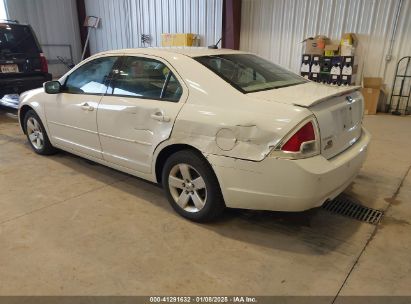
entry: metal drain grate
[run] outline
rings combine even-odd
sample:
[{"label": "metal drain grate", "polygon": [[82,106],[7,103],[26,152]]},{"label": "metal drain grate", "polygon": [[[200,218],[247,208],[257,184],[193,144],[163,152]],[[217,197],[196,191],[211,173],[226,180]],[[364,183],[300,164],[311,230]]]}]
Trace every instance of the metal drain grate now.
[{"label": "metal drain grate", "polygon": [[376,225],[380,220],[383,214],[383,212],[379,210],[374,209],[363,206],[357,203],[352,199],[345,196],[341,195],[333,200],[325,202],[323,206],[325,210],[361,221]]}]

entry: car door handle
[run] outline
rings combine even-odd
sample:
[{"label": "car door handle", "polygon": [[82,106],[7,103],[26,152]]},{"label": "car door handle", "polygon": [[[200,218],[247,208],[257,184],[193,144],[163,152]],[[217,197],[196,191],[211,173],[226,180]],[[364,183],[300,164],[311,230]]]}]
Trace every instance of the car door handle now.
[{"label": "car door handle", "polygon": [[93,111],[94,109],[94,107],[90,105],[86,102],[82,104],[81,103],[81,108],[84,110],[89,111]]},{"label": "car door handle", "polygon": [[151,114],[151,118],[158,121],[163,122],[170,122],[171,118],[165,115],[164,114],[164,113],[160,111],[158,111],[153,114]]}]

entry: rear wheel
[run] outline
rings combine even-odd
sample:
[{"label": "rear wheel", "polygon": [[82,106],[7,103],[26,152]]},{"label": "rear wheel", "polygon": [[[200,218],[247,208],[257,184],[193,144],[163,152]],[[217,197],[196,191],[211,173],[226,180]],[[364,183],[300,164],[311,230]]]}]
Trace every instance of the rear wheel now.
[{"label": "rear wheel", "polygon": [[204,222],[214,220],[220,216],[224,210],[225,206],[218,181],[210,165],[203,157],[192,151],[184,150],[174,154],[167,160],[163,169],[162,180],[165,191],[169,201],[172,206],[179,214],[188,219],[199,222]]},{"label": "rear wheel", "polygon": [[27,137],[30,144],[33,150],[37,153],[43,155],[49,155],[55,153],[56,149],[52,146],[50,142],[44,127],[39,117],[33,110],[29,110],[26,114],[24,120],[24,124]]}]

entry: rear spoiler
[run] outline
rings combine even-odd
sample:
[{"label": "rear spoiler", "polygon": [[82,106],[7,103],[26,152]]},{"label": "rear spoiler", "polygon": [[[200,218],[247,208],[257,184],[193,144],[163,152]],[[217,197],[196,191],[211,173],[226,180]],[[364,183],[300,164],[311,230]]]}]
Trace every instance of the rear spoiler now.
[{"label": "rear spoiler", "polygon": [[358,90],[362,87],[360,86],[352,86],[348,87],[340,87],[341,89],[333,94],[325,96],[326,97],[322,98],[316,100],[310,104],[308,105],[303,105],[295,103],[295,104],[293,105],[307,108],[315,105],[321,103],[321,102],[330,98],[335,97],[342,96]]}]

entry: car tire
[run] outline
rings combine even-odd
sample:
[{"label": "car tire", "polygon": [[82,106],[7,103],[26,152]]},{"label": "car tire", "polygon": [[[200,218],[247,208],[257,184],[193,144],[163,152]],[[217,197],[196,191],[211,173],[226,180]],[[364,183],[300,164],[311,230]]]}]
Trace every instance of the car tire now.
[{"label": "car tire", "polygon": [[43,155],[50,155],[56,153],[57,150],[52,146],[49,140],[48,136],[39,116],[32,110],[30,110],[25,114],[24,121],[24,126],[26,135],[30,145],[34,151],[38,154]]},{"label": "car tire", "polygon": [[168,199],[173,209],[183,217],[196,222],[207,222],[215,220],[222,214],[225,208],[225,204],[217,178],[211,166],[203,156],[193,151],[187,150],[183,150],[171,155],[167,160],[163,168],[162,175],[162,183]]}]

